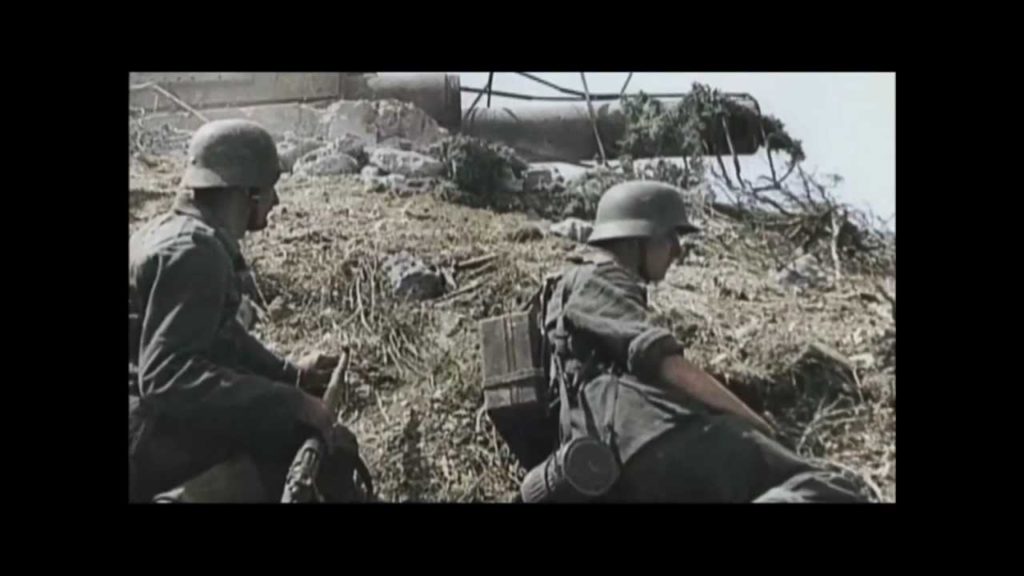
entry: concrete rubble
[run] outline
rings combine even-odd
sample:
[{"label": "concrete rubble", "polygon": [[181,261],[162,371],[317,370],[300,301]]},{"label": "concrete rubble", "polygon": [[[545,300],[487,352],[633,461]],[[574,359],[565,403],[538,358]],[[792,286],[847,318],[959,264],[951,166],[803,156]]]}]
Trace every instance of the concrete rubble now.
[{"label": "concrete rubble", "polygon": [[406,177],[438,177],[444,174],[444,165],[436,159],[421,153],[390,148],[378,147],[369,154],[369,162],[390,174],[399,174]]},{"label": "concrete rubble", "polygon": [[383,264],[392,291],[396,297],[411,300],[425,300],[439,297],[444,293],[446,282],[442,273],[435,267],[429,265],[405,251],[388,257]]},{"label": "concrete rubble", "polygon": [[568,218],[560,222],[551,225],[549,231],[553,234],[576,242],[585,243],[592,232],[593,226],[591,222],[576,218]]}]

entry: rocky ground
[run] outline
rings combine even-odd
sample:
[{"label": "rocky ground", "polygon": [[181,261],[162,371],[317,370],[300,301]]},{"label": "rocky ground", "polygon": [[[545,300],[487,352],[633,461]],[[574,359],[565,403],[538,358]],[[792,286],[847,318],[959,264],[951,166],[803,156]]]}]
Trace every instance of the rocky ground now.
[{"label": "rocky ground", "polygon": [[[529,201],[465,202],[442,157],[429,156],[429,148],[448,136],[417,120],[413,139],[397,128],[380,141],[363,133],[360,138],[280,135],[280,146],[295,170],[277,186],[282,200],[267,229],[242,243],[258,280],[251,329],[282,354],[297,356],[311,349],[333,352],[348,344],[353,351],[343,419],[357,434],[384,499],[394,501],[504,501],[512,498],[522,474],[483,413],[477,322],[513,309],[531,294],[545,274],[557,270],[586,234],[587,220],[558,224],[572,210],[546,211],[538,194]],[[832,261],[819,250],[801,254],[783,234],[715,210],[710,203],[700,203],[697,214],[704,233],[693,242],[686,262],[650,291],[657,319],[671,327],[688,347],[688,354],[776,423],[784,442],[806,457],[850,475],[874,501],[895,501],[895,388],[894,259],[864,264],[856,253],[845,254],[839,279]],[[130,141],[129,232],[171,205],[183,163],[180,134],[133,131]],[[522,174],[513,174],[504,194],[529,196]]]}]

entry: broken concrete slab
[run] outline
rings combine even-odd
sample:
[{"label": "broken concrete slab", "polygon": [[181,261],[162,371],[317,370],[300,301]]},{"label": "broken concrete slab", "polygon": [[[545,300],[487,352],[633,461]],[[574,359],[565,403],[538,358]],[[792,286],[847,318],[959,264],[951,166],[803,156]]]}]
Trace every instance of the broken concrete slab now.
[{"label": "broken concrete slab", "polygon": [[412,300],[425,300],[438,297],[444,293],[445,285],[445,279],[442,273],[435,267],[428,264],[406,252],[403,252],[389,256],[382,265],[386,271],[392,291],[396,297]]},{"label": "broken concrete slab", "polygon": [[359,162],[347,154],[325,147],[308,153],[299,159],[295,165],[295,173],[311,176],[322,176],[346,174],[353,174],[359,171]]},{"label": "broken concrete slab", "polygon": [[373,145],[364,138],[354,134],[345,134],[330,141],[329,146],[331,150],[344,153],[358,160],[362,158],[362,164],[365,165],[367,157],[366,148]]},{"label": "broken concrete slab", "polygon": [[309,153],[319,149],[325,146],[324,142],[317,139],[293,136],[295,134],[288,132],[278,144],[278,154],[282,162],[288,170],[292,170],[299,159]]},{"label": "broken concrete slab", "polygon": [[321,112],[319,120],[320,132],[327,139],[339,138],[347,134],[355,135],[373,144],[379,144],[402,140],[408,141],[411,147],[426,147],[446,136],[448,132],[439,126],[427,113],[411,104],[394,100],[359,100],[349,101],[343,100],[331,104]]},{"label": "broken concrete slab", "polygon": [[377,114],[373,102],[364,100],[348,101],[342,101],[333,102],[325,110],[321,111],[319,118],[319,131],[326,138],[332,140],[344,137],[347,134],[358,136],[368,141],[376,143],[376,133],[372,126]]},{"label": "broken concrete slab", "polygon": [[576,218],[568,218],[550,226],[549,231],[553,234],[581,243],[585,243],[592,232],[593,226],[591,222]]},{"label": "broken concrete slab", "polygon": [[438,125],[436,121],[428,114],[419,108],[409,103],[388,99],[374,101],[375,109],[377,115],[373,123],[375,131],[377,142],[385,142],[392,138],[399,138],[407,140],[417,147],[425,147],[438,141],[448,135],[448,131]]},{"label": "broken concrete slab", "polygon": [[436,159],[416,152],[398,150],[391,148],[379,147],[370,152],[369,162],[391,174],[398,174],[409,177],[438,177],[444,174],[444,165]]}]

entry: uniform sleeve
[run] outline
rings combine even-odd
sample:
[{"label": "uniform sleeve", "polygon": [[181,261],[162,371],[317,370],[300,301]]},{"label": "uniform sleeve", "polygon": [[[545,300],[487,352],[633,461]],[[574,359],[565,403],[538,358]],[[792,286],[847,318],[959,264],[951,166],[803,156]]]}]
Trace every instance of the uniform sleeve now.
[{"label": "uniform sleeve", "polygon": [[271,351],[261,342],[246,330],[239,323],[233,323],[233,330],[231,336],[235,343],[239,365],[243,368],[255,374],[280,382],[296,385],[299,374],[299,370],[295,365]]},{"label": "uniform sleeve", "polygon": [[666,356],[683,353],[683,347],[669,330],[652,325],[649,320],[642,286],[623,269],[615,264],[595,266],[590,272],[578,275],[564,309],[566,328],[572,336],[594,347],[632,374],[645,381],[655,382],[662,361]]},{"label": "uniform sleeve", "polygon": [[139,352],[139,373],[142,396],[164,412],[227,431],[244,432],[250,425],[262,427],[292,427],[302,395],[295,387],[257,375],[239,373],[212,362],[210,352],[217,340],[232,269],[228,257],[212,238],[194,234],[191,242],[178,242],[172,247],[161,251],[146,263],[146,309],[142,324]]}]

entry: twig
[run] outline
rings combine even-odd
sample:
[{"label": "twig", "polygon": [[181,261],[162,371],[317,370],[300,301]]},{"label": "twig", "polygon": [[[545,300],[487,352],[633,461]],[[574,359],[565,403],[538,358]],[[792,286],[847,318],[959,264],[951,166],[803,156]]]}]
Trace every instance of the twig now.
[{"label": "twig", "polygon": [[482,431],[481,426],[482,422],[482,418],[487,410],[482,406],[478,409],[475,421],[475,433],[481,433]]},{"label": "twig", "polygon": [[355,278],[355,287],[357,303],[357,307],[359,314],[360,321],[369,334],[374,332],[370,327],[365,315],[365,310],[363,306],[363,301],[360,288],[361,282],[361,274],[357,271]]},{"label": "twig", "polygon": [[580,73],[586,97],[586,101],[594,133],[598,146],[602,164],[603,166],[607,166],[607,159],[597,124],[597,120],[595,115],[590,97],[590,94],[584,71]]},{"label": "twig", "polygon": [[779,187],[771,187],[752,189],[750,191],[751,196],[757,201],[767,203],[773,207],[784,216],[793,217],[793,214],[788,211],[780,204],[770,197],[765,197],[760,195],[759,192],[769,190],[779,190]]},{"label": "twig", "polygon": [[841,267],[841,263],[838,251],[838,243],[840,227],[839,222],[839,213],[838,209],[831,210],[831,226],[832,230],[830,247],[834,268],[835,280],[837,284],[842,278]]},{"label": "twig", "polygon": [[812,431],[816,428],[818,424],[823,422],[835,414],[830,410],[838,403],[838,399],[832,403],[826,408],[824,408],[825,399],[823,397],[815,411],[815,415],[810,424],[805,429],[797,445],[797,453],[800,453],[806,441],[809,437]]},{"label": "twig", "polygon": [[465,502],[469,500],[473,495],[479,485],[481,484],[485,477],[484,475],[480,475],[468,489],[459,497],[458,502]]},{"label": "twig", "polygon": [[384,408],[379,392],[374,388],[373,390],[376,402],[377,405],[384,419],[386,424],[391,425],[391,420]]},{"label": "twig", "polygon": [[864,474],[850,467],[835,461],[817,458],[811,460],[819,465],[830,466],[850,474],[862,480],[868,486],[876,500],[879,502],[884,502],[882,491],[871,479],[869,474]]},{"label": "twig", "polygon": [[483,277],[475,282],[471,283],[471,284],[447,294],[438,299],[439,302],[447,301],[455,297],[478,289],[483,283]]},{"label": "twig", "polygon": [[371,288],[370,295],[370,301],[371,315],[376,309],[375,305],[376,303],[376,289],[375,274],[374,270],[369,270],[368,272],[370,287]]},{"label": "twig", "polygon": [[895,322],[895,298],[889,294],[886,290],[877,280],[874,284],[875,287],[886,300],[890,303],[891,309],[891,313],[893,321]]},{"label": "twig", "polygon": [[742,190],[744,187],[740,165],[738,159],[728,127],[728,123],[724,114],[720,118],[720,119],[723,130],[725,134],[727,144],[732,156],[737,179]]},{"label": "twig", "polygon": [[471,258],[461,262],[456,263],[453,267],[455,271],[461,271],[476,267],[487,263],[499,257],[499,254],[489,254],[483,256]]},{"label": "twig", "polygon": [[129,91],[136,91],[148,88],[155,90],[183,108],[204,122],[209,122],[208,118],[170,92],[165,89],[156,83],[150,82],[139,85],[129,87]]},{"label": "twig", "polygon": [[[729,189],[733,191],[734,187],[729,177],[723,161],[720,155],[716,149],[715,154],[716,160],[722,172],[722,177],[725,181]],[[714,174],[713,169],[712,172]]]},{"label": "twig", "polygon": [[495,271],[498,267],[496,262],[491,262],[475,270],[469,272],[466,276],[465,280],[470,280],[482,277]]}]

